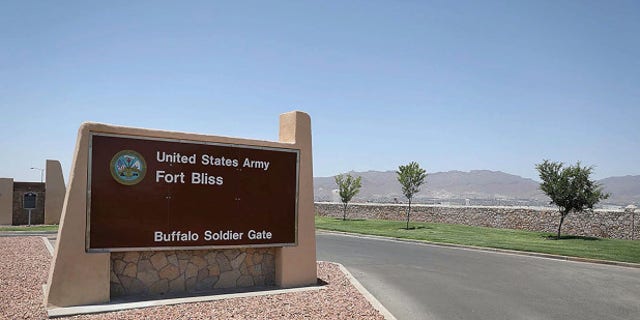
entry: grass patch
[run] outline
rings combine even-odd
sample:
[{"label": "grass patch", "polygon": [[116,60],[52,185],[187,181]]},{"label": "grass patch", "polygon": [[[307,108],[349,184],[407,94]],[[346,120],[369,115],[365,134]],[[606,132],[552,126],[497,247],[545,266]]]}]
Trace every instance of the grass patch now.
[{"label": "grass patch", "polygon": [[0,226],[0,231],[32,231],[36,232],[45,231],[58,231],[58,225],[34,225],[30,226]]},{"label": "grass patch", "polygon": [[555,240],[555,235],[552,233],[465,226],[462,225],[410,222],[410,230],[405,230],[406,222],[400,221],[378,220],[344,220],[335,218],[315,216],[316,228],[327,230],[419,240],[434,242],[466,245],[542,253],[605,260],[640,263],[640,241],[573,236],[564,236],[559,240]]}]

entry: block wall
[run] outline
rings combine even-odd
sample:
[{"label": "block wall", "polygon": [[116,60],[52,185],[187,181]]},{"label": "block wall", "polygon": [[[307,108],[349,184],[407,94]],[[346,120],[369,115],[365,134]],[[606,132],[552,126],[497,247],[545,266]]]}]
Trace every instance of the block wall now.
[{"label": "block wall", "polygon": [[[558,210],[553,208],[527,207],[466,206],[418,205],[412,205],[410,221],[444,223],[499,228],[549,232],[557,232],[559,217]],[[636,229],[634,239],[640,239],[640,210],[636,209],[634,213],[629,210],[598,210],[586,211],[580,214],[570,213],[565,220],[562,227],[562,234],[607,238],[632,239],[632,229]],[[407,205],[397,204],[355,204],[349,204],[347,218],[354,218],[396,220],[406,221],[406,213]],[[324,216],[343,217],[342,203],[315,203],[316,214]],[[631,223],[634,218],[636,223]]]},{"label": "block wall", "polygon": [[28,222],[28,210],[23,208],[23,198],[25,193],[34,192],[37,194],[37,198],[36,209],[31,210],[31,224],[44,224],[45,194],[45,183],[29,182],[14,182],[13,198],[13,202],[12,225],[26,225]]}]

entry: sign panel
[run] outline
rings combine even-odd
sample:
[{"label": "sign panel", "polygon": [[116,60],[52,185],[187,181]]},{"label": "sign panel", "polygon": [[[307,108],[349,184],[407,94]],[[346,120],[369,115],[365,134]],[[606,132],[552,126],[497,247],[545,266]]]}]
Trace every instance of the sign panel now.
[{"label": "sign panel", "polygon": [[28,192],[23,195],[23,208],[26,209],[36,209],[37,198],[37,194],[32,192]]},{"label": "sign panel", "polygon": [[93,132],[90,142],[86,249],[90,252],[166,249],[197,249],[211,247],[290,246],[297,244],[297,203],[299,151],[293,149],[185,141],[99,134]]}]

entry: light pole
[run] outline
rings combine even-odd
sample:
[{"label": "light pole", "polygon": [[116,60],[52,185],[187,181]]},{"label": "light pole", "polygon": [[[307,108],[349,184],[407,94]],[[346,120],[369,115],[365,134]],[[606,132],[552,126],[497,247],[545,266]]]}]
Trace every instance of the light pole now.
[{"label": "light pole", "polygon": [[39,168],[35,167],[32,167],[29,169],[34,170],[39,170],[40,172],[40,180],[41,184],[43,181],[44,183],[43,178],[44,169]]}]

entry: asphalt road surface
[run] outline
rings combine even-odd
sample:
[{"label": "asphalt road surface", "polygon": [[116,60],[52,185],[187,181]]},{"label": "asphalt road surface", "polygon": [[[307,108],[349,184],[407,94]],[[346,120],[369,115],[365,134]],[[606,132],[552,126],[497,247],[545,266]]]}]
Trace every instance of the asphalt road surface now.
[{"label": "asphalt road surface", "polygon": [[324,233],[317,233],[317,260],[341,262],[397,319],[485,319],[489,320],[510,319],[617,319],[640,320],[640,269],[556,260],[402,242]]}]

